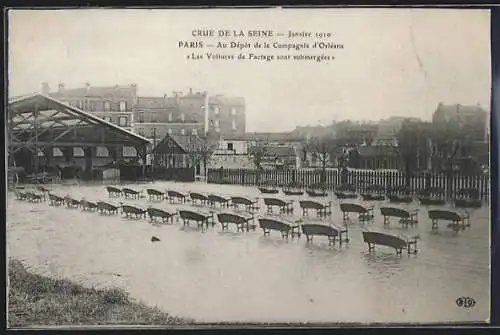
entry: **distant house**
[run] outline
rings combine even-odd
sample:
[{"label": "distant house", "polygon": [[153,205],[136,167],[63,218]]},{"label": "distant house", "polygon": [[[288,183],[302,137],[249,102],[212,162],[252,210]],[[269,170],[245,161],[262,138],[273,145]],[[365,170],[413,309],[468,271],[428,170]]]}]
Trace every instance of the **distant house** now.
[{"label": "distant house", "polygon": [[262,160],[262,168],[298,168],[300,164],[300,156],[297,151],[293,146],[289,145],[280,146],[266,145],[266,154]]},{"label": "distant house", "polygon": [[[364,147],[360,147],[357,149],[359,154],[359,161],[354,164],[359,168],[364,169],[398,169],[398,170],[403,168],[403,163],[401,157],[397,148],[390,146],[366,146]],[[350,162],[351,166],[355,162]]]},{"label": "distant house", "polygon": [[342,121],[334,124],[333,127],[336,138],[349,145],[370,145],[372,142],[378,130],[378,124],[374,122],[362,122]]},{"label": "distant house", "polygon": [[255,165],[250,154],[251,148],[255,146],[261,146],[266,148],[267,154],[263,159],[262,166],[266,168],[297,168],[301,166],[301,140],[288,133],[247,133],[242,135],[228,136],[222,136],[218,142],[218,146],[213,155],[209,163],[211,168],[217,168],[221,167],[232,168],[254,168]]},{"label": "distant house", "polygon": [[169,135],[167,134],[156,146],[153,150],[155,166],[158,166],[170,168],[195,168],[195,172],[197,175],[201,175],[205,172],[203,155],[208,153],[209,144],[203,139],[198,136],[188,135]]},{"label": "distant house", "polygon": [[250,146],[255,144],[255,141],[249,141],[240,137],[229,137],[225,138],[220,138],[218,142],[218,146],[214,154],[219,155],[248,155],[248,149]]},{"label": "distant house", "polygon": [[459,127],[460,131],[474,141],[479,141],[488,142],[489,122],[488,112],[479,105],[471,106],[457,104],[455,105],[445,105],[440,102],[437,108],[433,115],[432,120],[433,124],[438,127],[451,123]]},{"label": "distant house", "polygon": [[394,116],[384,120],[381,120],[378,124],[377,130],[374,138],[371,145],[376,146],[388,146],[397,147],[398,145],[397,134],[401,129],[405,121],[421,122],[421,120],[417,118],[405,117]]}]

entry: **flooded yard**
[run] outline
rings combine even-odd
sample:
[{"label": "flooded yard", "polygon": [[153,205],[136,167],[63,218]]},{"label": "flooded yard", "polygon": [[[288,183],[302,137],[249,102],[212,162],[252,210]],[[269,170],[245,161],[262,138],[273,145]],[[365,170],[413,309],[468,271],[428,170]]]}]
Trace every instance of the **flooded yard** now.
[{"label": "flooded yard", "polygon": [[[442,222],[438,231],[432,231],[426,208],[414,203],[405,206],[412,209],[419,208],[419,225],[404,228],[394,220],[385,228],[378,207],[388,202],[375,202],[375,219],[373,223],[348,223],[350,243],[329,245],[326,237],[316,236],[312,244],[306,243],[305,237],[283,240],[277,231],[265,237],[260,229],[248,232],[237,232],[234,226],[223,232],[219,223],[202,232],[193,225],[184,227],[181,223],[154,225],[145,219],[126,219],[120,215],[108,216],[62,207],[50,207],[47,202],[33,204],[18,200],[10,192],[7,201],[7,234],[8,256],[21,260],[29,270],[42,275],[63,277],[88,286],[124,288],[134,298],[178,316],[191,317],[200,322],[437,322],[483,321],[488,320],[490,303],[489,294],[490,222],[488,204],[471,212],[471,227],[456,234]],[[418,237],[418,254],[397,256],[394,249],[379,246],[370,254],[360,231],[365,225]],[[76,199],[101,200],[116,204],[120,201],[145,208],[150,205],[162,209],[173,209],[179,206],[165,201],[157,201],[108,198],[104,184],[94,185],[51,185],[53,193],[62,196],[69,194]],[[238,186],[192,183],[155,182],[147,184],[129,184],[120,186],[139,190],[148,188],[193,191],[264,198],[257,189]],[[338,200],[331,196],[333,214],[328,220],[340,225],[342,221]],[[477,302],[473,308],[458,307],[455,300],[460,297],[471,297]],[[302,216],[300,208],[295,203],[294,219]],[[151,243],[151,236],[156,236],[162,241]],[[286,198],[299,200],[307,197],[291,196]],[[266,213],[261,199],[261,214]]]}]

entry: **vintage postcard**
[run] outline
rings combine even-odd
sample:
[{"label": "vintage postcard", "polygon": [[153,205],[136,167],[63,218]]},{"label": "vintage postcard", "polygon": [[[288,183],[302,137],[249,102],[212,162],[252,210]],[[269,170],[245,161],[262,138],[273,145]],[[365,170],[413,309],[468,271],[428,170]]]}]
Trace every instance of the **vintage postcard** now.
[{"label": "vintage postcard", "polygon": [[9,328],[137,325],[175,327],[215,324],[260,325],[429,324],[489,322],[490,314],[490,106],[491,86],[490,11],[481,9],[391,8],[254,9],[248,8],[185,9],[119,9],[9,10],[8,15],[7,201],[8,319]]}]

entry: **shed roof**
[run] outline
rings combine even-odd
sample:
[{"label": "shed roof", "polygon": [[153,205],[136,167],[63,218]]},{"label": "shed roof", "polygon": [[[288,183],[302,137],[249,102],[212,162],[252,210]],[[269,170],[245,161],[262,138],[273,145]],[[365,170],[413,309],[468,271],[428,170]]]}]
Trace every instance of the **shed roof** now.
[{"label": "shed roof", "polygon": [[192,135],[181,135],[167,134],[156,146],[154,149],[155,152],[160,153],[174,152],[175,153],[186,153],[202,151],[207,148],[208,144],[205,140],[198,136]]},{"label": "shed roof", "polygon": [[13,99],[8,104],[8,119],[9,147],[25,147],[70,146],[87,145],[91,146],[119,144],[128,145],[146,145],[151,143],[148,139],[102,119],[94,115],[42,94],[38,93]]}]

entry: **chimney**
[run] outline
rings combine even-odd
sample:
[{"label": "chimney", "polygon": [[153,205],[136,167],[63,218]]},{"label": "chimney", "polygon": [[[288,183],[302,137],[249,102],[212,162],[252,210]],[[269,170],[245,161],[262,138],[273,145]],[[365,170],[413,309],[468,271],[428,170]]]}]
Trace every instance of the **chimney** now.
[{"label": "chimney", "polygon": [[131,88],[132,92],[131,95],[132,93],[133,104],[136,105],[138,100],[137,88],[137,84],[131,84],[130,86]]},{"label": "chimney", "polygon": [[60,92],[64,91],[65,87],[64,83],[59,83],[58,87],[58,91]]},{"label": "chimney", "polygon": [[189,88],[189,95],[192,95],[192,88]]},{"label": "chimney", "polygon": [[88,93],[90,89],[90,83],[86,82],[88,83],[85,83],[86,92]]},{"label": "chimney", "polygon": [[42,94],[46,95],[49,94],[50,90],[49,84],[47,82],[43,82],[41,88]]},{"label": "chimney", "polygon": [[167,104],[168,98],[168,96],[165,92],[164,96],[164,100],[165,104]]}]

